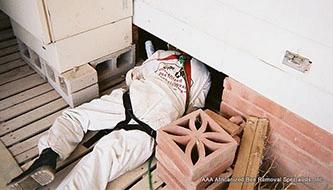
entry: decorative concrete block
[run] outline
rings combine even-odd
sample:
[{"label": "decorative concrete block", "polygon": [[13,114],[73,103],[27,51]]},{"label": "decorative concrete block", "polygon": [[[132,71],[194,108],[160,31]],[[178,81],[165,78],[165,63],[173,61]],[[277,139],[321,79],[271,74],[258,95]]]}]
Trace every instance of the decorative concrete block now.
[{"label": "decorative concrete block", "polygon": [[[173,173],[175,172],[168,167],[165,166],[160,162],[157,163],[157,168],[156,168],[158,176],[165,182],[169,190],[170,189],[177,190],[181,190],[188,189],[186,190],[192,189],[191,187],[182,185],[180,182],[181,180],[178,176]],[[223,178],[224,180],[232,176],[233,170],[229,167],[228,169],[217,177],[215,178],[210,178],[205,182],[205,186],[196,188],[197,189],[216,190],[226,189],[226,182],[221,180],[219,182],[218,180]],[[210,180],[214,180],[217,179],[217,180],[213,182]],[[205,181],[202,178],[201,181]]]},{"label": "decorative concrete block", "polygon": [[171,172],[167,170],[165,166],[162,165],[164,164],[158,163],[157,164],[157,168],[156,168],[158,175],[167,185],[169,189],[178,190],[184,190],[185,188]]},{"label": "decorative concrete block", "polygon": [[158,161],[158,165],[161,165],[166,166],[167,170],[171,173],[173,177],[179,181],[177,182],[183,186],[187,188],[185,189],[203,189],[207,187],[210,183],[208,183],[202,180],[203,177],[208,177],[217,176],[221,174],[222,173],[220,172],[225,170],[225,164],[221,163],[218,167],[220,168],[215,168],[211,170],[205,175],[193,181],[188,179],[188,176],[185,176],[173,161],[165,154],[161,151],[159,147],[156,147],[156,150],[155,155]]},{"label": "decorative concrete block", "polygon": [[157,134],[157,159],[163,164],[169,167],[175,167],[179,171],[177,177],[182,175],[182,185],[192,185],[193,190],[201,186],[199,181],[204,176],[216,177],[229,167],[233,162],[233,161],[237,147],[237,142],[222,128],[203,111],[202,110],[198,110],[173,122],[168,126],[160,128]]}]

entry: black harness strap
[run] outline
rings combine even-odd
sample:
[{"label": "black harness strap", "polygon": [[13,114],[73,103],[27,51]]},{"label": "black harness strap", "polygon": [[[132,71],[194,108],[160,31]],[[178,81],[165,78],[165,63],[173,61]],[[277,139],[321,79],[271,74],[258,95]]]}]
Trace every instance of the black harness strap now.
[{"label": "black harness strap", "polygon": [[[150,136],[155,139],[156,137],[156,131],[149,126],[149,125],[145,123],[140,120],[134,115],[130,99],[129,91],[126,91],[123,95],[123,102],[125,110],[125,120],[124,120],[120,122],[112,129],[107,129],[101,130],[87,141],[83,144],[86,148],[90,147],[98,141],[99,139],[115,130],[121,130],[119,129],[130,130],[138,130],[142,131],[146,133]],[[132,119],[138,123],[136,124],[129,124],[130,120]]]}]

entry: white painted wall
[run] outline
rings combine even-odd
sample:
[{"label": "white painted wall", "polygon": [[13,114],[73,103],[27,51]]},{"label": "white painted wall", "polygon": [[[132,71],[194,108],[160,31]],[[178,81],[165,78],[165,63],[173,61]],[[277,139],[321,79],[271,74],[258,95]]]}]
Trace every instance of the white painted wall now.
[{"label": "white painted wall", "polygon": [[[333,7],[333,2],[328,0],[312,1],[293,0],[281,2],[270,0],[238,0],[234,1],[220,0],[184,0],[180,1],[174,0],[165,1],[159,0],[134,0],[134,23],[140,27],[183,50],[218,70],[223,72],[283,106],[307,119],[326,130],[333,132],[333,76],[331,72],[333,68],[333,12],[328,10]],[[286,50],[298,53],[308,58],[313,62],[310,71],[306,73],[302,73],[282,64],[283,57]]]}]

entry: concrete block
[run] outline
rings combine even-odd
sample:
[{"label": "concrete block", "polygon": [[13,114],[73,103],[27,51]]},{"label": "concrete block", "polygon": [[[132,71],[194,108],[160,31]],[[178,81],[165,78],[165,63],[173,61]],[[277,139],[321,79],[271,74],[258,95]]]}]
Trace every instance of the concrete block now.
[{"label": "concrete block", "polygon": [[97,81],[97,73],[94,68],[93,68],[88,64],[73,68],[73,69],[64,73],[60,74],[55,71],[50,67],[46,63],[46,75],[49,82],[53,87],[65,100],[72,108],[80,104],[98,97],[99,95],[99,91]]},{"label": "concrete block", "polygon": [[89,62],[97,71],[98,73],[98,81],[102,81],[108,79],[114,79],[118,78],[122,75],[125,75],[127,71],[134,67],[135,65],[135,45],[131,45],[131,46],[102,57],[93,61]]},{"label": "concrete block", "polygon": [[40,57],[34,51],[21,41],[22,40],[17,39],[20,52],[20,54],[23,60],[35,70],[39,75],[45,79],[46,79],[46,70],[45,61]]},{"label": "concrete block", "polygon": [[163,154],[162,155],[166,156],[173,162],[188,181],[194,181],[215,172],[217,173],[221,173],[231,165],[234,159],[237,146],[237,142],[222,128],[202,110],[198,110],[179,119],[167,126],[160,128],[157,134],[157,143],[159,148]]},{"label": "concrete block", "polygon": [[171,172],[170,172],[165,168],[168,168],[162,165],[164,164],[158,163],[156,169],[159,177],[167,184],[168,188],[168,189],[177,190],[183,190],[186,188],[180,184],[177,178],[174,177],[176,176],[173,176]]},{"label": "concrete block", "polygon": [[167,170],[172,172],[172,178],[173,176],[174,180],[177,179],[177,183],[178,183],[182,186],[186,187],[186,189],[196,190],[199,189],[204,189],[206,188],[211,184],[202,180],[203,177],[215,177],[220,175],[225,169],[225,164],[221,163],[218,167],[220,168],[215,168],[211,170],[205,175],[195,180],[189,180],[188,176],[184,175],[181,171],[177,166],[175,162],[174,162],[161,150],[159,146],[157,146],[155,155],[158,161],[159,161],[157,165],[161,164],[162,165],[167,166]]}]

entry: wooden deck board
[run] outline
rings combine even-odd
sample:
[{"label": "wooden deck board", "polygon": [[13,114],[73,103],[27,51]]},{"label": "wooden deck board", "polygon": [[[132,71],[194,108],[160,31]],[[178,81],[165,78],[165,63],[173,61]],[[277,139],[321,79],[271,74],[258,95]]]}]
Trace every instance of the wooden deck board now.
[{"label": "wooden deck board", "polygon": [[39,96],[33,98],[22,103],[11,107],[4,110],[0,111],[0,121],[5,121],[13,118],[27,112],[43,105],[50,102],[60,98],[60,95],[54,90],[53,90]]},{"label": "wooden deck board", "polygon": [[11,39],[4,41],[0,42],[0,49],[6,48],[7,47],[13,46],[17,44],[17,40],[15,39]]},{"label": "wooden deck board", "polygon": [[[147,174],[148,170],[148,162],[146,162],[146,163],[139,167],[117,178],[117,180],[115,180],[109,183],[106,189],[109,190],[119,190],[128,188],[134,181],[139,181],[142,177],[143,175]],[[156,166],[156,160],[153,160],[152,164],[152,168]],[[130,179],[132,180],[129,180]]]},{"label": "wooden deck board", "polygon": [[11,146],[18,142],[22,141],[32,136],[48,129],[52,124],[57,117],[61,115],[62,110],[59,111],[54,113],[35,122],[30,124],[29,125],[10,133],[0,138],[3,143],[7,146]]},{"label": "wooden deck board", "polygon": [[15,157],[15,158],[19,165],[21,165],[29,161],[38,156],[38,147],[36,146],[32,148],[27,151],[24,152],[16,156]]},{"label": "wooden deck board", "polygon": [[11,27],[11,23],[10,23],[9,19],[1,19],[0,22],[0,30],[7,29]]},{"label": "wooden deck board", "polygon": [[12,29],[6,29],[1,31],[0,32],[0,41],[4,41],[15,37],[14,36]]},{"label": "wooden deck board", "polygon": [[47,134],[47,131],[45,131],[43,132],[38,134],[26,140],[16,144],[10,147],[9,150],[12,154],[14,156],[16,156],[36,146],[38,143],[39,138],[44,135]]},{"label": "wooden deck board", "polygon": [[45,83],[46,81],[41,78],[38,74],[34,74],[29,76],[28,76],[15,81],[10,82],[0,86],[1,89],[0,94],[0,99],[3,99],[21,92],[39,85]]},{"label": "wooden deck board", "polygon": [[[145,175],[142,179],[131,188],[129,189],[132,190],[136,190],[149,189],[149,180],[148,175]],[[157,169],[153,170],[151,174],[152,174],[152,181],[153,189],[156,189],[160,187],[164,183],[157,175],[157,171],[155,170]]]},{"label": "wooden deck board", "polygon": [[6,184],[14,177],[18,175],[22,171],[20,167],[18,165],[15,160],[12,156],[10,152],[6,149],[5,145],[1,142],[0,143],[0,166],[0,189],[4,189]]},{"label": "wooden deck board", "polygon": [[16,80],[30,75],[36,72],[33,69],[27,65],[25,66],[19,67],[13,70],[0,74],[0,85],[2,85],[6,83],[11,82]]},{"label": "wooden deck board", "polygon": [[10,71],[16,68],[20,67],[24,65],[28,65],[21,59],[16,59],[18,60],[15,60],[5,63],[2,65],[1,64],[0,70],[0,74]]},{"label": "wooden deck board", "polygon": [[[1,172],[6,175],[2,184],[6,184],[11,179],[23,170],[27,169],[38,155],[38,149],[37,145],[40,137],[46,134],[48,129],[54,121],[68,105],[64,101],[49,84],[33,71],[27,65],[20,57],[18,50],[17,42],[12,33],[12,29],[0,30],[0,141],[1,145],[0,148],[1,156],[0,169],[7,169],[3,163],[2,158],[12,162],[16,168],[11,173]],[[146,162],[141,166],[119,177],[108,185],[108,189],[140,189],[148,187],[148,181],[147,177],[148,167]],[[56,181],[43,189],[55,189],[61,181],[71,170],[80,159],[91,151],[93,147],[86,148],[81,142],[67,160],[58,162],[57,168]],[[154,189],[165,189],[163,182],[155,175],[156,159],[152,164]],[[125,86],[125,81],[120,81],[113,86],[102,91],[100,95],[110,94],[112,90]],[[36,184],[31,180],[22,186],[28,189],[36,189]],[[84,142],[97,132],[89,132],[83,139]],[[6,154],[2,155],[2,150],[5,150]]]},{"label": "wooden deck board", "polygon": [[63,99],[59,98],[59,99],[37,108],[33,110],[22,115],[16,117],[6,122],[2,123],[0,123],[0,136],[18,129],[33,122],[41,119],[55,112],[63,109],[67,107],[69,107],[68,106]]},{"label": "wooden deck board", "polygon": [[7,48],[2,48],[0,52],[0,56],[8,55],[14,53],[15,53],[19,51],[18,45],[12,45],[14,46],[5,47]]},{"label": "wooden deck board", "polygon": [[13,96],[7,98],[0,101],[0,110],[3,110],[7,108],[11,107],[29,100],[35,97],[53,90],[52,86],[47,83],[45,83],[28,90],[27,90]]},{"label": "wooden deck board", "polygon": [[17,53],[13,53],[2,57],[0,57],[0,65],[3,64],[7,63],[14,60],[20,59],[20,54],[19,52],[15,52]]}]

